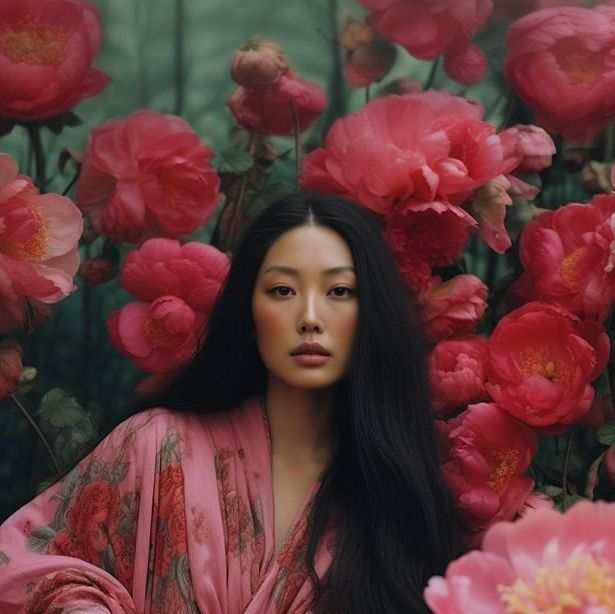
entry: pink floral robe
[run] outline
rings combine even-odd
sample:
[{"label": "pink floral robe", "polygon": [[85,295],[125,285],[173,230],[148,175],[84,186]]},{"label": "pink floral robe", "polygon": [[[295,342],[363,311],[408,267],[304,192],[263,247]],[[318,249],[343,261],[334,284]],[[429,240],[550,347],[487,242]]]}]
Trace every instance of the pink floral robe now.
[{"label": "pink floral robe", "polygon": [[[233,412],[202,416],[173,412],[161,407],[144,411],[124,421],[68,475],[19,510],[0,527],[0,612],[65,613],[82,611],[106,613],[156,613],[259,614],[308,612],[312,588],[300,561],[305,541],[305,522],[318,482],[303,502],[287,539],[276,557],[274,539],[274,513],[271,468],[271,441],[265,414],[258,399],[251,399]],[[332,535],[328,533],[318,551],[316,569],[321,578],[331,562]]]}]

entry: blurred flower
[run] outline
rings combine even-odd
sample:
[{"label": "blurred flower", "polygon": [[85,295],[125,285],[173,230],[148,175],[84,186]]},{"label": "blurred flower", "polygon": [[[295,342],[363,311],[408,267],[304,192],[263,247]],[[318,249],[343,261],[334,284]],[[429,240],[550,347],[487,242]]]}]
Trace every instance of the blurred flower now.
[{"label": "blurred flower", "polygon": [[0,116],[20,121],[30,122],[60,115],[70,111],[81,99],[99,94],[109,82],[109,76],[91,66],[101,44],[101,32],[100,21],[96,7],[85,0],[2,0],[2,22],[0,26]]},{"label": "blurred flower", "polygon": [[484,531],[495,522],[514,518],[534,486],[533,480],[524,476],[537,450],[537,437],[531,428],[513,418],[495,404],[489,403],[480,403],[469,407],[465,411],[439,428],[444,435],[445,459],[442,471],[455,497],[462,516],[471,532],[470,541],[476,543]]},{"label": "blurred flower", "polygon": [[112,344],[120,353],[131,358],[138,367],[148,372],[157,373],[178,368],[190,358],[197,348],[198,336],[202,331],[202,327],[205,321],[205,316],[197,313],[180,298],[173,296],[162,296],[151,303],[133,302],[112,313],[107,322],[107,327]]},{"label": "blurred flower", "polygon": [[288,72],[289,67],[287,58],[280,46],[272,42],[251,38],[247,44],[235,52],[232,63],[231,72],[232,79],[239,85],[248,88],[267,90],[277,85],[282,75]]},{"label": "blurred flower", "polygon": [[435,2],[425,2],[421,0],[359,0],[370,12],[368,23],[385,38],[401,44],[409,53],[421,60],[434,60],[444,53],[444,66],[450,77],[466,85],[476,83],[482,79],[487,71],[487,60],[485,54],[470,39],[484,26],[493,8],[492,0],[439,0]]},{"label": "blurred flower", "polygon": [[563,309],[545,303],[533,302],[511,312],[499,321],[488,341],[489,356],[486,367],[488,392],[501,407],[520,420],[549,434],[559,433],[578,421],[589,410],[594,394],[590,381],[594,378],[597,361],[597,351],[584,337],[577,325],[578,319]]},{"label": "blurred flower", "polygon": [[538,172],[552,165],[552,156],[556,153],[555,143],[545,130],[535,125],[522,125],[518,124],[500,132],[499,136],[505,148],[505,157],[512,160],[511,173],[522,172]]},{"label": "blurred flower", "polygon": [[605,613],[615,611],[614,571],[615,567],[615,503],[581,501],[563,514],[554,510],[540,509],[515,522],[501,522],[491,528],[484,537],[481,551],[473,551],[450,563],[444,577],[435,576],[430,579],[424,594],[428,606],[434,614],[449,614],[455,612],[488,612],[492,614],[505,614],[515,612],[554,612]]},{"label": "blurred flower", "polygon": [[524,517],[539,509],[553,509],[555,505],[554,500],[541,492],[535,491],[528,495],[528,496],[522,507],[518,510],[518,514],[520,517]]},{"label": "blurred flower", "polygon": [[538,122],[548,131],[561,133],[564,137],[575,140],[589,140],[604,128],[615,116],[615,27],[615,6],[599,6],[593,9],[563,7],[540,10],[525,16],[511,26],[507,39],[509,52],[504,67],[506,77],[522,98],[535,111]]},{"label": "blurred flower", "polygon": [[615,274],[613,270],[615,261],[615,195],[600,195],[594,197],[590,204],[571,203],[553,212],[545,212],[523,229],[520,242],[520,256],[525,272],[511,291],[525,300],[537,299],[559,304],[583,318],[605,320],[610,312],[615,301]]},{"label": "blurred flower", "polygon": [[388,83],[384,88],[382,93],[400,95],[416,93],[423,91],[422,83],[413,78],[407,77],[400,77]]},{"label": "blurred flower", "polygon": [[95,231],[117,242],[138,242],[155,235],[162,235],[176,237],[195,231],[208,221],[213,214],[219,201],[219,178],[209,163],[213,151],[202,144],[196,132],[181,118],[148,110],[140,110],[121,120],[108,122],[91,131],[77,190],[78,204],[86,214]]},{"label": "blurred flower", "polygon": [[22,362],[23,352],[20,345],[17,341],[10,339],[4,339],[0,341],[0,399],[5,399],[11,395],[18,387],[21,382],[23,367]]},{"label": "blurred flower", "polygon": [[433,349],[429,357],[429,372],[432,394],[432,405],[435,412],[441,414],[461,406],[480,401],[486,398],[484,365],[487,355],[485,338],[477,336],[464,337],[466,338],[444,340],[438,343]]},{"label": "blurred flower", "polygon": [[195,311],[210,312],[228,272],[230,264],[228,256],[212,246],[196,242],[191,242],[181,245],[177,240],[154,238],[145,242],[139,249],[131,251],[126,257],[122,266],[121,281],[124,288],[136,298],[143,301],[152,301],[164,295],[170,295],[180,298]]},{"label": "blurred flower", "polygon": [[454,336],[458,336],[472,332],[485,312],[487,304],[488,287],[477,277],[470,274],[460,274],[444,282],[437,276],[432,278],[427,289],[418,294],[417,300],[421,308],[427,339],[434,342]]},{"label": "blurred flower", "polygon": [[299,78],[297,74],[290,70],[282,75],[275,86],[265,91],[240,86],[232,95],[227,102],[237,122],[248,130],[265,135],[292,135],[294,130],[294,123],[292,106],[291,101],[296,106],[299,128],[302,132],[309,128],[315,119],[326,109],[328,102],[325,92],[319,85]]},{"label": "blurred flower", "polygon": [[394,45],[378,36],[370,26],[353,18],[350,14],[344,13],[340,18],[338,39],[342,48],[346,50],[346,57],[344,65],[345,76],[351,85],[358,88],[368,87],[371,83],[381,81],[390,71],[396,61],[396,50]]},{"label": "blurred flower", "polygon": [[118,268],[116,264],[107,258],[101,257],[80,262],[78,271],[78,275],[85,281],[91,285],[98,285],[108,282],[116,276],[118,272]]},{"label": "blurred flower", "polygon": [[28,324],[29,313],[36,320],[44,320],[48,309],[45,304],[51,304],[60,301],[74,290],[73,279],[79,264],[77,248],[83,225],[81,214],[69,198],[53,194],[40,194],[29,178],[18,174],[17,164],[7,154],[0,154],[0,333]]}]

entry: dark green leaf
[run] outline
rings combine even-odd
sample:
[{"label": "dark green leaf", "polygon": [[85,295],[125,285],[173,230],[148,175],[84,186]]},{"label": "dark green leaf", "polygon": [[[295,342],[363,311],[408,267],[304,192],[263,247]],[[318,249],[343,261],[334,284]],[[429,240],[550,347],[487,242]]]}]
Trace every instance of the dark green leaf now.
[{"label": "dark green leaf", "polygon": [[599,442],[609,446],[615,445],[615,421],[609,421],[600,427],[597,433],[597,437]]},{"label": "dark green leaf", "polygon": [[556,505],[557,509],[562,512],[565,512],[577,503],[581,501],[586,500],[585,498],[578,495],[567,495],[562,498]]},{"label": "dark green leaf", "polygon": [[212,164],[216,170],[220,173],[242,174],[248,171],[253,166],[254,162],[253,156],[244,151],[232,150],[227,150],[216,153],[212,160]]}]

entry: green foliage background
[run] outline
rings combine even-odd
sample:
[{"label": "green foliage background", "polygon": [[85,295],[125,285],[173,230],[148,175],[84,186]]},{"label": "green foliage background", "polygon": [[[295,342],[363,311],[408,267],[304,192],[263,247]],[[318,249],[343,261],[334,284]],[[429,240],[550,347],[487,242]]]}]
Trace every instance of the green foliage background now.
[{"label": "green foliage background", "polygon": [[[332,106],[304,139],[307,150],[319,144],[334,118],[359,108],[365,101],[365,91],[351,91],[341,76],[341,55],[335,43],[335,14],[344,8],[361,17],[363,11],[353,0],[253,0],[93,0],[100,10],[104,31],[104,44],[95,65],[113,77],[110,85],[100,96],[85,101],[74,110],[84,123],[55,135],[45,129],[43,135],[50,191],[62,192],[71,179],[70,164],[65,175],[58,170],[57,160],[61,150],[83,151],[89,130],[111,118],[120,118],[141,107],[182,115],[216,151],[225,148],[233,122],[224,102],[235,88],[228,74],[233,51],[255,33],[281,44],[296,69],[328,90]],[[68,468],[82,449],[126,417],[133,389],[141,376],[131,363],[111,349],[104,323],[111,311],[129,300],[116,281],[96,287],[84,287],[78,279],[79,290],[57,306],[52,320],[32,337],[18,336],[25,349],[24,364],[35,366],[40,373],[33,387],[21,399],[53,442],[63,467]],[[44,449],[15,405],[5,402],[0,413],[0,428],[3,435],[0,451],[0,520],[26,502],[55,472]],[[411,76],[424,83],[431,79],[434,87],[482,101],[488,119],[498,124],[505,117],[531,122],[531,116],[518,104],[509,105],[510,96],[500,72],[504,51],[505,24],[492,24],[477,40],[488,52],[493,71],[479,86],[467,89],[446,78],[439,66],[414,60],[400,48],[398,62],[383,84],[373,89],[372,98],[394,78]],[[467,255],[470,270],[491,282],[508,268],[508,260],[495,258],[481,243],[471,242]],[[564,173],[555,165],[543,198],[552,207],[580,197],[578,177]],[[0,138],[0,151],[12,154],[25,172],[30,157],[26,130],[17,126],[10,135]],[[289,156],[273,165],[272,178],[294,182],[294,162]],[[98,243],[81,248],[83,257],[97,256]],[[289,139],[275,142],[281,151],[293,147]],[[215,219],[197,237],[207,241]]]}]

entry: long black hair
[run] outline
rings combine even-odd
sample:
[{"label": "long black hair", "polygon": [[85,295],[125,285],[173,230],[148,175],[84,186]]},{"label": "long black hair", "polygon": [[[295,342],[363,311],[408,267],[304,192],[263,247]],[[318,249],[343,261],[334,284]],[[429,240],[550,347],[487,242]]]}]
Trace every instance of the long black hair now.
[{"label": "long black hair", "polygon": [[[429,612],[421,595],[429,577],[443,572],[448,562],[458,554],[460,527],[454,501],[442,477],[433,415],[430,409],[425,350],[420,326],[407,289],[375,219],[357,206],[336,196],[299,193],[287,196],[262,212],[245,231],[234,253],[231,268],[209,320],[201,347],[190,363],[159,393],[141,400],[133,409],[162,405],[175,410],[203,413],[231,410],[253,395],[265,395],[268,374],[255,345],[251,299],[257,274],[271,244],[286,231],[311,223],[332,229],[346,241],[354,258],[359,298],[359,320],[349,374],[337,385],[334,415],[338,438],[337,452],[324,477],[308,519],[309,538],[305,563],[314,583],[314,612],[387,613]],[[333,563],[321,581],[314,572],[314,560],[318,543],[334,518],[336,541]]]}]

